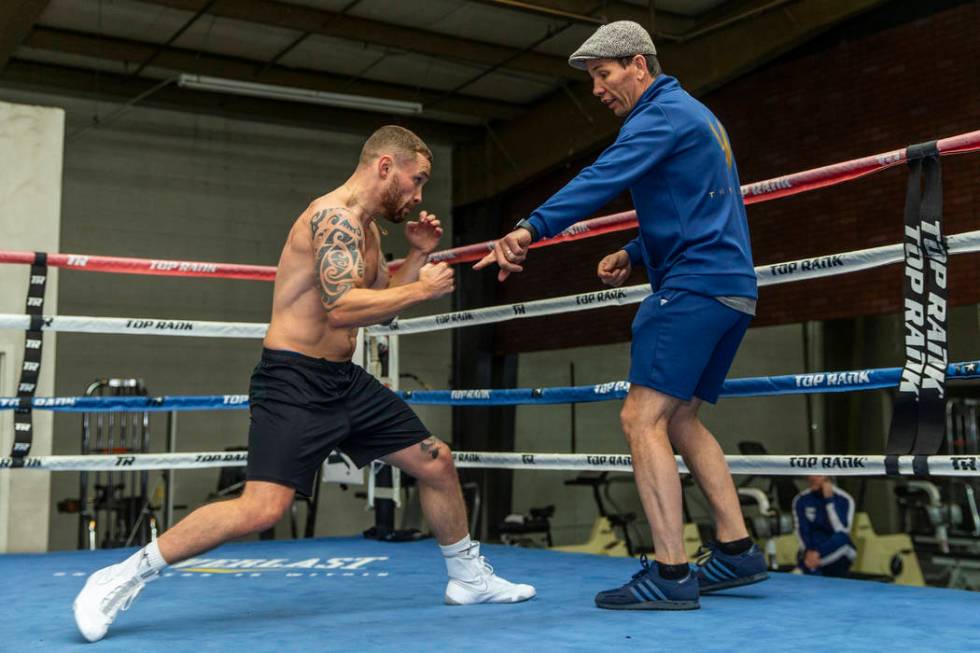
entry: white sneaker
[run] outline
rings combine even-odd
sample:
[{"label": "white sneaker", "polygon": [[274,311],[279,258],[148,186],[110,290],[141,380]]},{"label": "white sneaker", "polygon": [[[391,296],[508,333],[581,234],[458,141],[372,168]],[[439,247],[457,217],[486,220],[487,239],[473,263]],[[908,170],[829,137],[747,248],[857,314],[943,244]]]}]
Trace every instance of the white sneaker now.
[{"label": "white sneaker", "polygon": [[120,610],[124,611],[128,609],[147,583],[157,578],[159,574],[155,572],[145,572],[141,575],[136,569],[124,562],[98,570],[91,575],[73,603],[73,610],[76,624],[81,634],[91,643],[103,638]]},{"label": "white sneaker", "polygon": [[479,542],[474,542],[467,552],[446,559],[447,565],[450,575],[445,594],[445,603],[449,605],[466,605],[482,603],[515,603],[529,600],[537,594],[535,588],[529,585],[512,583],[496,575],[493,568],[479,552]]}]

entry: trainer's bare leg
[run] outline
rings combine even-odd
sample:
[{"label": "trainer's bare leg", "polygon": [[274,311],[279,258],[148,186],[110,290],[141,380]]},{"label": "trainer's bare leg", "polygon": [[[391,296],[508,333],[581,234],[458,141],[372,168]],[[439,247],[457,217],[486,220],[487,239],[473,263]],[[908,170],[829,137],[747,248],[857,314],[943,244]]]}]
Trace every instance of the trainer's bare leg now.
[{"label": "trainer's bare leg", "polygon": [[273,527],[292,503],[295,490],[280,484],[262,481],[247,481],[242,495],[234,499],[212,503],[200,507],[157,538],[161,555],[168,564],[174,564],[211,549],[227,541]]},{"label": "trainer's bare leg", "polygon": [[636,483],[645,514],[650,524],[657,560],[664,564],[685,564],[687,560],[683,539],[682,493],[678,470],[668,435],[668,423],[681,401],[653,389],[633,384],[621,410],[621,422],[631,453]]},{"label": "trainer's bare leg", "polygon": [[408,447],[383,458],[385,462],[397,467],[418,480],[421,506],[427,522],[440,545],[447,545],[458,542],[468,535],[468,528],[465,505],[456,469],[448,446],[437,438],[430,437],[420,443]]},{"label": "trainer's bare leg", "polygon": [[667,427],[671,444],[682,457],[709,501],[715,522],[717,539],[721,542],[729,542],[748,537],[735,485],[722,450],[716,439],[697,417],[702,401],[695,398],[688,402],[681,404],[675,411]]}]

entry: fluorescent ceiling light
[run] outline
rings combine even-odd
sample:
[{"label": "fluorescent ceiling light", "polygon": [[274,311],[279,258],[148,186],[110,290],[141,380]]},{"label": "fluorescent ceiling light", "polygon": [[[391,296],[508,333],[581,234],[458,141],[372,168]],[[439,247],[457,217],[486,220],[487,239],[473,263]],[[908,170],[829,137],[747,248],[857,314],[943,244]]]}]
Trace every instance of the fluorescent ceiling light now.
[{"label": "fluorescent ceiling light", "polygon": [[422,103],[393,100],[382,98],[344,94],[281,86],[256,83],[197,75],[181,74],[178,79],[178,86],[185,88],[288,101],[302,102],[367,111],[408,115],[421,113],[423,109]]}]

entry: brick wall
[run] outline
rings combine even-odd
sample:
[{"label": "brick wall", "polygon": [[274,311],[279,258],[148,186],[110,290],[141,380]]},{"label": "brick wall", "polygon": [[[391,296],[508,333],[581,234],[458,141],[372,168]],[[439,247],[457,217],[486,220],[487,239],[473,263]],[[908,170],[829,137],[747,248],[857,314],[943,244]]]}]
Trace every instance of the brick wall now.
[{"label": "brick wall", "polygon": [[[776,61],[701,98],[720,118],[730,133],[743,184],[980,128],[980,4],[947,2],[944,9],[927,16],[901,15],[903,11],[923,11],[890,5],[842,26]],[[748,210],[755,262],[759,265],[901,242],[906,175],[905,168],[897,168],[836,187],[751,206]],[[902,304],[902,269],[895,265],[875,270],[761,289],[759,313],[754,326],[897,312]],[[502,285],[498,301],[504,303],[598,289],[594,271],[599,259],[632,237],[632,231],[536,251],[519,282]],[[503,351],[527,351],[623,341],[629,338],[629,326],[635,305],[499,324],[498,341]],[[943,158],[946,234],[980,229],[980,153]],[[517,191],[507,200],[502,227],[525,215],[594,158],[594,153]],[[954,305],[980,303],[980,255],[962,255],[952,258],[949,298]],[[604,214],[629,208],[629,197],[622,197],[600,211]],[[645,275],[636,272],[628,284],[644,283]]]}]

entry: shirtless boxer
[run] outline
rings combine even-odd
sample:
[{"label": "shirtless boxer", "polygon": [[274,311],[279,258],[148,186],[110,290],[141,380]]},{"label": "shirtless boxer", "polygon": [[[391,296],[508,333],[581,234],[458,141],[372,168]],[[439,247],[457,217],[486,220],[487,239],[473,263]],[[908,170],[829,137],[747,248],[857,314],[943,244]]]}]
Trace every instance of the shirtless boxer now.
[{"label": "shirtless boxer", "polygon": [[[418,480],[422,509],[444,555],[449,577],[444,599],[448,605],[520,602],[535,596],[534,587],[511,583],[495,575],[468,534],[465,506],[449,447],[432,435],[400,398],[351,361],[358,328],[388,320],[406,308],[450,293],[454,289],[453,271],[444,263],[426,263],[443,232],[437,217],[422,211],[417,221],[404,222],[422,199],[422,189],[431,174],[432,151],[412,132],[393,125],[377,130],[364,144],[356,170],[342,186],[313,201],[292,226],[278,264],[271,321],[260,360],[253,373],[249,393],[251,419],[247,479],[240,498],[203,505],[125,561],[92,573],[73,605],[76,625],[89,642],[103,638],[119,611],[127,609],[147,583],[157,578],[164,567],[191,558],[230,540],[273,527],[292,503],[295,493],[311,496],[317,468],[335,447],[348,455],[360,468],[376,458],[398,467]],[[379,218],[403,224],[410,249],[398,272],[389,275],[380,248]]]}]

